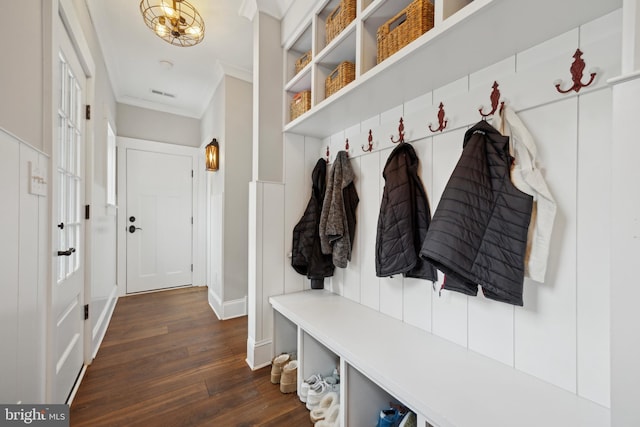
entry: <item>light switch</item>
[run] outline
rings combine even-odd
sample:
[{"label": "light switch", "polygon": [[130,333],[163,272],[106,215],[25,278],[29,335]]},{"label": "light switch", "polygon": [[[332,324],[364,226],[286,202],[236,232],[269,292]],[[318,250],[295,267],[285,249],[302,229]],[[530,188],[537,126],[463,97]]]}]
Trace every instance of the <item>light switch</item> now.
[{"label": "light switch", "polygon": [[29,193],[34,195],[41,196],[47,196],[47,183],[44,171],[39,167],[31,162],[27,162],[29,163]]}]

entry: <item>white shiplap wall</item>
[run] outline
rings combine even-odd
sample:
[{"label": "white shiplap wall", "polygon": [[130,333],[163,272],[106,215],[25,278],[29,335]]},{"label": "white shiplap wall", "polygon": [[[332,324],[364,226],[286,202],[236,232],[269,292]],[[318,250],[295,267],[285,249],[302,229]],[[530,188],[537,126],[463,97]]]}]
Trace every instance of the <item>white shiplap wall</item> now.
[{"label": "white shiplap wall", "polygon": [[30,167],[38,168],[41,175],[47,179],[48,157],[0,128],[0,215],[0,233],[2,244],[0,248],[0,285],[2,292],[0,303],[0,313],[3,319],[0,323],[0,376],[2,383],[0,390],[0,401],[8,404],[21,402],[44,403],[45,367],[46,278],[48,230],[47,197],[29,193]]},{"label": "white shiplap wall", "polygon": [[[610,153],[612,96],[606,80],[620,73],[621,11],[617,11],[425,94],[417,94],[415,98],[321,141],[299,135],[285,134],[285,250],[290,253],[292,229],[302,214],[309,198],[311,171],[319,156],[323,158],[328,144],[332,160],[348,138],[359,198],[357,228],[352,261],[346,269],[338,269],[327,287],[348,298],[397,318],[608,407],[609,403],[609,216],[607,208],[611,170]],[[422,176],[433,212],[461,152],[464,131],[479,120],[478,106],[488,106],[493,80],[498,80],[503,100],[518,113],[534,136],[538,147],[538,163],[558,204],[545,284],[526,280],[524,286],[524,307],[520,308],[484,299],[445,291],[440,294],[432,289],[430,282],[400,278],[376,278],[374,262],[377,218],[384,184],[382,170],[393,145],[389,140],[390,133],[396,135],[400,116],[404,117],[406,137],[414,146],[421,160]],[[578,94],[560,95],[553,84],[562,79],[564,88],[571,83],[569,70],[576,47],[583,51],[588,71],[599,72],[595,83]],[[285,293],[309,288],[308,281],[285,265]],[[432,135],[427,126],[436,120],[438,104],[444,102],[449,124],[444,132]],[[374,152],[364,154],[360,147],[367,142],[369,128],[374,132]]]}]

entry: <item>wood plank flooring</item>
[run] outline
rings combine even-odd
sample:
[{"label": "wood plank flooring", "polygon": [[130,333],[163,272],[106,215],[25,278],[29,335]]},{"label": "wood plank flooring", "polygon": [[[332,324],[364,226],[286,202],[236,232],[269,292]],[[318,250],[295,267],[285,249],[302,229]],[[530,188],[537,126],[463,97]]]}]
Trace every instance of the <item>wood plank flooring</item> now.
[{"label": "wood plank flooring", "polygon": [[251,372],[246,362],[247,317],[223,321],[218,320],[208,305],[206,288],[185,288],[168,291],[131,296],[120,298],[104,340],[94,361],[87,371],[71,407],[71,427],[128,426],[152,427],[205,426],[310,426],[309,413],[294,393],[281,394],[278,386],[270,383],[270,367]]}]

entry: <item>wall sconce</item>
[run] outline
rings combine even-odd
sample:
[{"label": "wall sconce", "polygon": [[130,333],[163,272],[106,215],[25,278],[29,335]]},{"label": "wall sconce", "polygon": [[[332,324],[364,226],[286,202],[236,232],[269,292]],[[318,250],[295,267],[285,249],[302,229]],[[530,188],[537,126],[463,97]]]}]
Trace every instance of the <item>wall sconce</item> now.
[{"label": "wall sconce", "polygon": [[217,171],[219,168],[219,145],[216,138],[212,138],[214,139],[207,145],[205,150],[206,164],[206,171]]}]

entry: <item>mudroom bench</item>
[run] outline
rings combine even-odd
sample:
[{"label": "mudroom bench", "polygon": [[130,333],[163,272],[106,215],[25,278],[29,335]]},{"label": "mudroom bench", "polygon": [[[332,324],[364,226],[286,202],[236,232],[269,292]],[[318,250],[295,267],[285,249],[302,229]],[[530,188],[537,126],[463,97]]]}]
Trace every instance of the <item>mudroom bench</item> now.
[{"label": "mudroom bench", "polygon": [[402,404],[418,414],[418,427],[606,427],[610,426],[610,410],[588,400],[496,361],[326,290],[309,290],[301,292],[271,297],[270,302],[274,310],[274,348],[276,353],[296,351],[299,361],[298,384],[313,373],[330,373],[336,365],[340,367],[341,382],[342,426],[376,426],[379,411],[393,402]]}]

